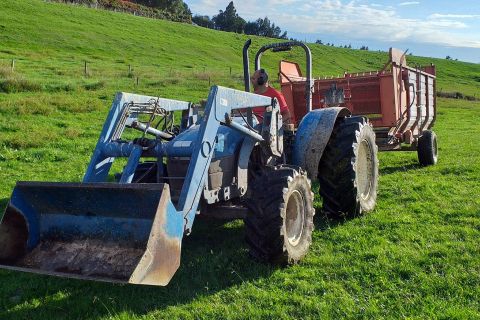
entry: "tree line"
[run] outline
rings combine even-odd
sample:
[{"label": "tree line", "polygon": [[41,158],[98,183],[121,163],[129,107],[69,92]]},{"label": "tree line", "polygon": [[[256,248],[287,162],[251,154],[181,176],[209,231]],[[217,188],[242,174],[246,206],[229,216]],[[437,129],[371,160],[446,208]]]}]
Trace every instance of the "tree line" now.
[{"label": "tree line", "polygon": [[143,16],[151,18],[163,19],[180,22],[191,23],[192,14],[187,4],[181,0],[50,0],[48,1],[69,3],[88,6],[90,7],[128,13],[139,16]]},{"label": "tree line", "polygon": [[238,14],[232,0],[228,5],[225,10],[219,10],[219,13],[211,18],[208,16],[196,15],[192,17],[191,11],[186,3],[181,0],[48,0],[46,1],[69,3],[103,9],[123,12],[146,17],[189,23],[194,23],[199,26],[222,31],[241,33],[266,37],[282,39],[288,39],[286,31],[282,31],[281,28],[271,21],[268,17],[260,18],[254,21],[247,21]]},{"label": "tree line", "polygon": [[239,16],[232,0],[227,6],[225,10],[219,10],[219,13],[211,18],[209,16],[201,15],[197,15],[193,16],[192,21],[196,24],[202,27],[229,32],[244,33],[250,35],[254,35],[273,38],[288,39],[286,30],[282,32],[281,28],[269,20],[268,17],[258,19],[254,21],[247,21]]},{"label": "tree line", "polygon": [[280,27],[276,25],[267,17],[258,19],[254,21],[247,21],[239,16],[232,0],[228,5],[225,10],[219,10],[219,13],[211,18],[208,16],[196,15],[192,17],[192,13],[187,4],[181,0],[45,0],[47,1],[69,3],[103,9],[128,13],[135,15],[188,23],[194,23],[202,27],[229,32],[244,33],[250,35],[254,35],[273,38],[287,39],[287,31],[282,31]]},{"label": "tree line", "polygon": [[[334,47],[336,45],[333,43],[325,43],[321,40],[319,39],[315,41],[315,43],[321,45],[330,46]],[[338,46],[339,48],[352,49],[352,45],[350,44],[348,45],[340,45]],[[362,46],[358,49],[361,50],[369,51],[369,47],[367,46]]]}]

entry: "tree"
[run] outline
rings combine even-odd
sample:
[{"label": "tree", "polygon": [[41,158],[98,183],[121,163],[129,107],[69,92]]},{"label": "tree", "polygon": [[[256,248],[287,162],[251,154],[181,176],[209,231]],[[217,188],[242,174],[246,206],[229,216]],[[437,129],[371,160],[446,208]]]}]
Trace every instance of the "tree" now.
[{"label": "tree", "polygon": [[199,26],[207,28],[214,29],[215,25],[213,21],[207,16],[195,15],[192,19],[193,22]]},{"label": "tree", "polygon": [[231,1],[226,8],[225,11],[220,10],[218,15],[214,16],[212,19],[215,25],[215,29],[224,31],[242,33],[246,25],[246,21],[237,14],[233,1]]},{"label": "tree", "polygon": [[322,40],[318,39],[318,41],[317,39],[315,43],[320,45],[324,45],[323,44]]},{"label": "tree", "polygon": [[254,22],[250,21],[246,23],[244,30],[245,34],[252,35],[258,35],[259,31],[258,25],[257,22]]},{"label": "tree", "polygon": [[445,59],[448,60],[452,60],[451,56],[447,55]]},{"label": "tree", "polygon": [[265,37],[284,39],[288,39],[287,33],[286,31],[282,32],[281,28],[277,26],[268,19],[268,17],[263,18],[259,18],[254,22],[250,22],[246,23],[244,31],[245,31],[245,34],[262,36]]},{"label": "tree", "polygon": [[[203,16],[197,15],[193,17],[192,21],[200,26],[229,32],[244,33],[250,35],[256,35],[266,37],[284,39],[288,39],[287,32],[283,31],[266,17],[257,19],[256,21],[251,21],[247,22],[237,14],[233,1],[230,1],[225,10],[219,10],[219,13],[210,20],[208,16]],[[167,1],[165,0],[142,0],[145,1]],[[175,0],[168,0],[173,1]]]},{"label": "tree", "polygon": [[187,4],[181,0],[134,0],[130,1],[133,2],[150,7],[158,9],[164,11],[168,14],[181,20],[186,20],[190,21],[192,14]]},{"label": "tree", "polygon": [[144,5],[161,9],[166,10],[173,13],[183,13],[186,9],[190,11],[186,5],[182,0],[135,0],[131,2],[136,2]]}]

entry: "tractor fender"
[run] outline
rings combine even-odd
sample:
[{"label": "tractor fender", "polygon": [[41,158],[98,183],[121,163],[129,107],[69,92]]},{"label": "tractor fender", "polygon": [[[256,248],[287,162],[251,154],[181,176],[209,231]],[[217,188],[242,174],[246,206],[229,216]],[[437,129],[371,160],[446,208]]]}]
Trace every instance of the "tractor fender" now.
[{"label": "tractor fender", "polygon": [[298,127],[293,148],[293,164],[302,168],[307,171],[308,177],[313,181],[318,180],[318,166],[325,148],[328,143],[336,122],[337,118],[349,116],[351,113],[347,108],[339,107],[330,107],[332,108],[317,109],[310,112],[302,119]]}]

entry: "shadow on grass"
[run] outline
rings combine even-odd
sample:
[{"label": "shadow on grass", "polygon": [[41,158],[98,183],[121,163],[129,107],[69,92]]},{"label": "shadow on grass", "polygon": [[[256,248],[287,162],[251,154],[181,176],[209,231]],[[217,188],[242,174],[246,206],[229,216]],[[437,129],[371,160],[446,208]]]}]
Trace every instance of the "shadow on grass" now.
[{"label": "shadow on grass", "polygon": [[[126,285],[86,281],[7,271],[0,271],[0,311],[0,319],[97,319],[112,317],[129,318],[124,314],[141,317],[156,312],[160,318],[165,317],[160,314],[170,307],[185,305],[195,299],[212,295],[218,292],[243,283],[269,277],[276,267],[254,262],[249,258],[247,246],[244,241],[244,231],[242,222],[236,221],[226,223],[218,220],[204,219],[196,219],[192,234],[184,238],[183,243],[181,265],[169,285],[165,287]],[[351,218],[326,216],[320,209],[316,209],[315,223],[316,229],[320,231],[333,228],[349,220]],[[2,199],[0,203],[6,205],[8,199]]]},{"label": "shadow on grass", "polygon": [[[198,219],[190,236],[184,238],[181,266],[167,287],[155,287],[113,284],[60,278],[22,273],[18,272],[0,271],[0,310],[9,310],[0,312],[0,319],[49,319],[58,318],[77,319],[84,318],[95,319],[119,315],[123,313],[140,316],[156,311],[160,312],[169,307],[188,303],[198,297],[211,295],[221,290],[249,281],[269,276],[275,269],[271,266],[255,263],[248,257],[246,245],[243,240],[244,234],[242,222],[235,221],[224,225],[206,220]],[[5,198],[1,203],[6,203]]]},{"label": "shadow on grass", "polygon": [[334,228],[352,219],[354,219],[357,217],[353,216],[340,216],[332,215],[324,213],[322,209],[320,208],[316,208],[315,211],[314,221],[315,229],[316,230],[322,231]]},{"label": "shadow on grass", "polygon": [[419,163],[415,162],[416,163],[413,163],[402,165],[386,167],[380,167],[380,175],[391,174],[398,172],[404,172],[408,171],[422,168],[422,167]]}]

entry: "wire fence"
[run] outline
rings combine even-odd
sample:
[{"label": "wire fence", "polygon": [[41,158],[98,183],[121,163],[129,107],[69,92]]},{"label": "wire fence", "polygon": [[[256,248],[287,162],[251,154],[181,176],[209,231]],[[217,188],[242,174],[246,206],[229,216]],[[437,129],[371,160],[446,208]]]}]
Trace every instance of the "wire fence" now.
[{"label": "wire fence", "polygon": [[186,84],[193,81],[209,87],[215,84],[242,86],[244,85],[243,72],[238,66],[226,66],[213,68],[208,66],[164,66],[113,62],[103,63],[99,61],[75,60],[76,61],[52,60],[48,61],[42,60],[29,61],[23,58],[0,58],[0,80],[19,78],[30,80],[44,81],[50,83],[54,82],[89,81],[106,81],[122,79],[130,81],[135,86],[147,85],[152,86],[158,85],[163,86]]},{"label": "wire fence", "polygon": [[[192,79],[209,87],[214,84],[221,83],[231,85],[240,86],[244,84],[243,71],[236,67],[228,66],[213,68],[205,66],[163,67],[156,65],[145,65],[129,63],[116,63],[114,67],[108,67],[98,61],[94,62],[85,60],[69,61],[72,65],[68,67],[62,66],[43,66],[44,61],[37,61],[33,62],[20,58],[0,58],[0,80],[9,76],[21,75],[26,70],[31,69],[32,65],[37,65],[37,71],[43,69],[49,71],[54,71],[61,81],[63,76],[77,77],[81,76],[84,79],[106,80],[119,77],[131,79],[132,83],[136,86],[144,85],[144,84],[152,86],[157,85],[163,86],[172,85],[177,85],[182,81],[186,79]],[[445,91],[440,87],[436,93],[437,97],[456,99],[462,99],[470,101],[480,101],[480,95],[476,94],[470,95],[457,91]],[[279,80],[272,77],[270,82],[278,86]]]}]

